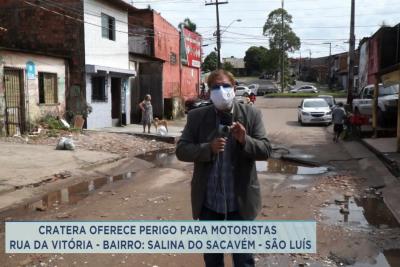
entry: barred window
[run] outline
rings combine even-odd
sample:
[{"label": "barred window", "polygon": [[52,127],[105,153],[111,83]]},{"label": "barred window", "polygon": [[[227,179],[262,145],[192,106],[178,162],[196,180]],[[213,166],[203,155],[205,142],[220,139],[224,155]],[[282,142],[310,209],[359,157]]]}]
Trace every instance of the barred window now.
[{"label": "barred window", "polygon": [[41,72],[39,72],[39,103],[42,104],[54,104],[58,103],[57,88],[57,74]]},{"label": "barred window", "polygon": [[103,76],[96,76],[92,77],[92,100],[97,101],[107,101],[106,88],[105,77]]}]

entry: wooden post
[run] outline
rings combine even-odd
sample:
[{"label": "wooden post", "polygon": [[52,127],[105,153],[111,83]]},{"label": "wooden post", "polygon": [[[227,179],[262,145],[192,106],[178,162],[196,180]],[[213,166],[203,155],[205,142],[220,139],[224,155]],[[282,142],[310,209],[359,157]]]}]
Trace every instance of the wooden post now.
[{"label": "wooden post", "polygon": [[[400,98],[399,96],[397,107],[397,152],[400,152]],[[398,80],[399,85],[400,84],[400,80]],[[400,71],[400,67],[399,65],[399,69]]]},{"label": "wooden post", "polygon": [[400,96],[398,100],[397,111],[397,152],[400,152]]},{"label": "wooden post", "polygon": [[379,87],[379,82],[380,78],[377,74],[375,77],[374,91],[372,103],[372,122],[373,134],[373,138],[375,138],[377,137],[378,119],[377,109],[378,105]]}]

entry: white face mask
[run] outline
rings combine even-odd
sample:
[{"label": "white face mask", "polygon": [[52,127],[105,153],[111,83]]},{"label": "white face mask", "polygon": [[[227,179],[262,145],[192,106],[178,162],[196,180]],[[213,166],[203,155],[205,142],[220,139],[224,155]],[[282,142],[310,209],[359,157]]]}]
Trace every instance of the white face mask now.
[{"label": "white face mask", "polygon": [[223,111],[228,110],[232,108],[233,102],[235,96],[234,89],[231,87],[226,87],[220,86],[220,88],[211,90],[211,94],[210,97],[215,107],[219,110]]}]

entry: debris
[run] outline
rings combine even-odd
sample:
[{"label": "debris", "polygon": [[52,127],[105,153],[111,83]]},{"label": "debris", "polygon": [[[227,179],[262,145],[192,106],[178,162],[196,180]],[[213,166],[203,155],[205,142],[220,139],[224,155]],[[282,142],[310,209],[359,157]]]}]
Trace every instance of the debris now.
[{"label": "debris", "polygon": [[21,266],[25,266],[28,265],[32,263],[32,259],[28,258],[26,259],[25,259],[19,262],[20,267]]},{"label": "debris", "polygon": [[59,141],[56,147],[56,150],[75,150],[75,146],[72,139],[66,138],[67,137],[62,137]]},{"label": "debris", "polygon": [[68,128],[70,128],[70,124],[65,120],[64,119],[60,119],[61,124],[66,128],[70,129]]},{"label": "debris", "polygon": [[67,213],[62,213],[64,214],[60,214],[56,216],[56,218],[61,219],[70,218],[71,216],[71,214]]},{"label": "debris", "polygon": [[343,207],[340,209],[340,213],[343,214],[349,214],[350,213],[348,208]]}]

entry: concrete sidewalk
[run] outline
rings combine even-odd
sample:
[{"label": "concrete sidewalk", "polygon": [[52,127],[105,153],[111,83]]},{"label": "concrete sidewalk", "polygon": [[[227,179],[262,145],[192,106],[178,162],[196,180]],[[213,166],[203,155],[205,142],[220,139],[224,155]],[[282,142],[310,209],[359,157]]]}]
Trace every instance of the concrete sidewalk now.
[{"label": "concrete sidewalk", "polygon": [[[376,155],[392,174],[398,178],[400,177],[400,153],[397,152],[397,138],[366,138],[361,140],[364,145],[371,151]],[[400,184],[399,180],[390,183],[386,183],[382,191],[383,193],[383,198],[385,203],[399,222],[400,222],[400,193],[399,195],[400,188]],[[372,170],[377,169],[377,166],[372,165],[370,168]],[[380,178],[379,176],[376,178]]]},{"label": "concrete sidewalk", "polygon": [[397,152],[397,138],[366,138],[361,140],[365,145],[381,159],[394,176],[400,177],[400,153]]},{"label": "concrete sidewalk", "polygon": [[109,127],[97,129],[93,130],[96,131],[118,133],[131,134],[137,136],[156,139],[156,140],[171,143],[175,143],[181,135],[181,134],[186,123],[186,118],[172,121],[168,121],[168,133],[164,136],[157,132],[156,131],[154,125],[151,126],[150,133],[147,133],[147,126],[145,134],[143,131],[143,126],[140,124],[131,124],[126,126],[120,127]]}]

